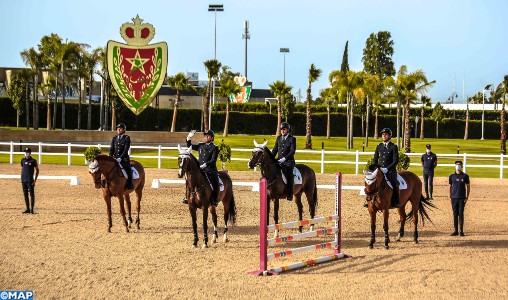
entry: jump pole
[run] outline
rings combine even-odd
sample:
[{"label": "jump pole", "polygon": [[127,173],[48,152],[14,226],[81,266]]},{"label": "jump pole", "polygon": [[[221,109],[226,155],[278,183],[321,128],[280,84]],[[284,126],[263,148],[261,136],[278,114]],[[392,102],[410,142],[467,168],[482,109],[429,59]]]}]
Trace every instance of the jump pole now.
[{"label": "jump pole", "polygon": [[[335,215],[328,217],[318,218],[310,220],[271,225],[266,225],[268,220],[267,201],[267,183],[265,177],[260,180],[260,265],[259,270],[255,270],[247,273],[256,276],[266,276],[277,275],[283,272],[321,263],[340,259],[350,257],[349,255],[341,253],[341,201],[342,179],[342,173],[336,172],[336,179],[335,208]],[[317,236],[326,233],[335,232],[335,242],[324,243],[285,251],[283,251],[283,257],[294,253],[307,251],[317,249],[329,248],[334,247],[333,254],[297,263],[268,270],[267,265],[268,256],[267,251],[268,244],[291,240],[294,238],[300,238],[310,236]],[[284,228],[284,224],[288,227],[297,225],[298,226],[302,223],[312,223],[313,220],[320,222],[332,220],[335,220],[335,226],[336,230],[331,229],[319,230],[315,233],[304,233],[268,241],[267,238],[268,228]],[[276,254],[270,254],[270,258],[276,258],[281,255]]]}]

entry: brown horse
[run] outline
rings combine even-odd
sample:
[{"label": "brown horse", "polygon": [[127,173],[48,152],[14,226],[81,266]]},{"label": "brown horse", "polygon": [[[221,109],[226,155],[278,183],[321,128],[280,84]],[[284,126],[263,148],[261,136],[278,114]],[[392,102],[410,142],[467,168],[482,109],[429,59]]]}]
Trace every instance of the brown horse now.
[{"label": "brown horse", "polygon": [[[400,195],[400,206],[398,210],[400,221],[400,228],[396,240],[399,241],[404,235],[404,228],[406,220],[413,219],[414,229],[414,243],[418,243],[418,211],[420,214],[423,226],[426,219],[432,222],[427,214],[426,207],[430,207],[434,208],[436,207],[422,196],[422,184],[420,178],[412,172],[406,171],[402,171],[398,173],[404,180],[408,187],[403,189],[401,184]],[[364,171],[365,177],[365,191],[371,222],[371,239],[368,247],[372,249],[375,241],[376,219],[376,212],[383,211],[384,222],[383,227],[385,234],[385,248],[389,249],[388,221],[389,217],[389,212],[393,190],[387,183],[381,170],[375,166],[370,166],[369,171]],[[412,212],[408,215],[406,214],[405,207],[408,202],[411,202]]]},{"label": "brown horse", "polygon": [[[252,152],[252,156],[248,163],[248,167],[252,169],[258,165],[260,166],[261,174],[268,181],[268,199],[274,200],[274,222],[278,225],[279,198],[285,197],[286,184],[282,178],[282,168],[275,157],[266,146],[267,142],[260,144],[254,141],[255,147]],[[294,183],[293,193],[295,197],[295,201],[298,210],[299,220],[303,219],[303,207],[301,199],[302,193],[305,193],[309,207],[310,217],[314,218],[318,202],[315,172],[307,166],[302,164],[296,164],[295,168],[299,170],[301,175],[301,183]],[[267,209],[269,215],[270,209],[270,202],[269,200]],[[275,230],[274,236],[278,238],[278,230]],[[299,232],[302,232],[302,226],[299,226]],[[313,225],[311,225],[311,231],[313,231]]]},{"label": "brown horse", "polygon": [[[210,198],[212,194],[212,189],[210,183],[207,179],[205,174],[201,171],[198,161],[192,154],[192,148],[182,149],[179,147],[180,153],[178,159],[179,170],[178,173],[179,179],[185,176],[187,187],[186,191],[187,195],[189,211],[192,219],[192,225],[194,237],[193,247],[197,248],[198,239],[197,226],[197,216],[196,212],[198,208],[203,210],[203,227],[204,239],[202,248],[208,248],[208,236],[207,232],[208,228],[207,222],[208,218],[208,208],[212,216],[214,227],[212,242],[216,243],[218,238],[217,227],[217,218],[216,207],[210,204]],[[233,191],[231,178],[226,172],[219,172],[219,176],[224,186],[224,190],[219,192],[219,201],[224,205],[224,232],[223,241],[228,243],[228,219],[234,225],[236,221],[236,206]]]},{"label": "brown horse", "polygon": [[[122,218],[127,233],[132,224],[131,210],[130,193],[135,191],[137,198],[136,207],[137,211],[136,224],[138,229],[140,229],[140,216],[139,218],[142,193],[145,182],[145,172],[143,167],[139,162],[132,160],[130,161],[139,174],[139,178],[133,180],[134,189],[127,190],[124,188],[126,184],[126,179],[122,174],[120,166],[114,158],[106,155],[97,155],[89,164],[89,172],[92,176],[97,189],[101,188],[107,207],[108,221],[108,232],[111,232],[112,223],[111,200],[112,197],[117,197],[119,201]],[[124,200],[126,204],[128,212],[128,219],[125,215]]]}]

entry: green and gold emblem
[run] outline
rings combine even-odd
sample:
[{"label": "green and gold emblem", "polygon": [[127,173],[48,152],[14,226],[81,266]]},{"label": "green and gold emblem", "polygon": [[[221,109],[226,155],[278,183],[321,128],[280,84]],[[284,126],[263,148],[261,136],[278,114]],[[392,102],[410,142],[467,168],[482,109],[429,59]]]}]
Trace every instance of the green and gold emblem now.
[{"label": "green and gold emblem", "polygon": [[241,92],[237,94],[230,94],[230,98],[231,102],[236,103],[245,103],[249,100],[252,88],[252,86],[245,86],[246,81],[246,77],[240,76],[236,76],[235,75],[234,80],[241,88]]},{"label": "green and gold emblem", "polygon": [[148,45],[155,35],[155,28],[150,24],[141,22],[144,21],[137,16],[132,19],[133,23],[124,23],[120,29],[120,34],[127,44],[123,44],[115,41],[109,41],[107,45],[107,54],[108,70],[110,78],[119,96],[125,104],[134,114],[139,115],[155,98],[165,79],[167,66],[167,44],[164,42]]}]

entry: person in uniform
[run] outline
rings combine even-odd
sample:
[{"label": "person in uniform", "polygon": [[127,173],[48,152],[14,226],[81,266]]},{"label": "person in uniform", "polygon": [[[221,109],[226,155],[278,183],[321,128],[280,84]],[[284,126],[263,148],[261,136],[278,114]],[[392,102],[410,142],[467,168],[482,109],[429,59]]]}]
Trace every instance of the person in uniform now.
[{"label": "person in uniform", "polygon": [[397,179],[397,169],[396,169],[398,162],[398,146],[391,142],[392,131],[388,128],[384,128],[380,133],[382,137],[383,142],[379,144],[376,148],[373,159],[373,164],[378,166],[380,169],[386,176],[392,185],[393,189],[393,194],[391,206],[397,208],[400,206],[399,191],[399,183]]},{"label": "person in uniform", "polygon": [[[39,174],[39,170],[37,162],[31,155],[31,148],[25,148],[25,156],[21,160],[21,178],[22,188],[26,206],[26,210],[22,213],[27,214],[34,214],[35,195],[34,192],[35,185]],[[30,194],[31,202],[30,204],[28,194]],[[34,169],[35,171],[35,178],[34,175]]]},{"label": "person in uniform", "polygon": [[277,156],[278,161],[282,168],[287,181],[286,192],[287,200],[291,201],[293,198],[293,180],[294,182],[293,170],[295,163],[294,155],[296,150],[296,139],[290,132],[290,125],[286,122],[282,122],[280,126],[281,135],[277,137],[275,144],[272,150],[272,154]]},{"label": "person in uniform", "polygon": [[[196,150],[199,152],[199,156],[198,161],[200,165],[200,169],[203,171],[210,181],[213,187],[210,203],[214,206],[218,206],[219,194],[219,190],[220,188],[219,183],[218,170],[216,164],[219,152],[218,146],[213,143],[214,139],[214,132],[211,130],[205,130],[203,134],[204,134],[205,141],[198,144],[192,144],[191,140],[194,135],[196,131],[192,130],[188,135],[186,140],[187,148],[192,146],[192,150]],[[184,203],[188,202],[185,198]]]},{"label": "person in uniform", "polygon": [[130,165],[129,148],[130,150],[131,141],[129,136],[125,134],[126,129],[126,125],[123,123],[119,123],[116,128],[117,130],[117,134],[112,140],[110,147],[109,155],[117,160],[117,161],[127,173],[127,182],[125,188],[129,190],[134,188],[132,181],[132,170]]},{"label": "person in uniform", "polygon": [[[455,161],[455,172],[449,176],[450,194],[451,203],[453,212],[454,224],[454,230],[451,236],[456,236],[460,234],[460,236],[465,236],[463,229],[464,223],[464,209],[469,197],[470,191],[470,180],[468,175],[461,170],[463,166],[462,161]],[[460,233],[458,232],[460,227]]]},{"label": "person in uniform", "polygon": [[431,145],[427,143],[426,148],[426,153],[422,154],[421,160],[423,171],[424,187],[426,195],[426,199],[433,199],[433,186],[434,170],[437,165],[437,158],[436,154],[431,151]]}]

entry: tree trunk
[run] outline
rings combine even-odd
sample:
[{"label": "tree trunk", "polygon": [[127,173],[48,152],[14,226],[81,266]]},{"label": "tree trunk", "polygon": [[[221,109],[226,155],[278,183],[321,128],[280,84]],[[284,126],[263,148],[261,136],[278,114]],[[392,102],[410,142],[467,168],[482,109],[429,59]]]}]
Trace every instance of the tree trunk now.
[{"label": "tree trunk", "polygon": [[397,129],[396,127],[397,141],[397,145],[400,150],[400,107],[401,103],[400,98],[399,96],[397,99],[396,120],[397,118],[396,123]]},{"label": "tree trunk", "polygon": [[116,109],[114,104],[112,102],[112,111],[111,115],[112,114],[111,118],[112,120],[111,125],[112,123],[111,130],[111,131],[115,131],[116,129],[115,130],[116,118]]},{"label": "tree trunk", "polygon": [[375,124],[374,135],[374,139],[378,139],[378,134],[379,130],[377,129],[379,128],[378,123],[378,110],[376,110],[375,115]]},{"label": "tree trunk", "polygon": [[92,108],[91,104],[92,100],[93,82],[93,74],[88,74],[90,75],[88,79],[89,83],[88,103],[87,120],[87,130],[91,130],[92,128],[92,114],[91,110]]},{"label": "tree trunk", "polygon": [[85,89],[84,79],[82,78],[80,78],[78,88],[79,86],[79,93],[78,108],[77,125],[77,129],[80,130],[81,128],[81,116],[82,104],[82,100],[83,100],[86,88]]},{"label": "tree trunk", "polygon": [[20,114],[18,110],[16,112],[16,127],[18,128],[20,124]]},{"label": "tree trunk", "polygon": [[46,128],[47,130],[51,130],[52,129],[51,122],[51,112],[52,114],[51,105],[51,98],[50,96],[51,90],[48,91],[47,106],[47,114],[46,123],[47,121]]},{"label": "tree trunk", "polygon": [[369,131],[369,118],[370,110],[369,99],[367,95],[366,109],[366,113],[365,128],[365,147],[368,147]]},{"label": "tree trunk", "polygon": [[65,116],[66,118],[65,109],[65,93],[66,95],[65,86],[65,72],[64,65],[62,62],[62,122],[62,130],[64,130],[66,129],[65,122]]},{"label": "tree trunk", "polygon": [[422,107],[421,113],[421,117],[420,134],[420,139],[424,139],[424,122],[425,118],[424,115],[424,108]]},{"label": "tree trunk", "polygon": [[26,109],[25,107],[26,121],[26,129],[29,130],[30,128],[30,106],[29,95],[28,82],[27,80],[25,87],[25,101]]},{"label": "tree trunk", "polygon": [[39,124],[39,116],[38,89],[38,70],[36,70],[34,77],[34,97],[33,116],[33,124],[34,130],[38,130]]},{"label": "tree trunk", "polygon": [[277,125],[276,134],[274,134],[278,137],[280,134],[280,127],[282,119],[281,116],[281,101],[280,97],[281,96],[277,97]]},{"label": "tree trunk", "polygon": [[180,95],[179,90],[176,90],[176,94],[174,106],[174,109],[172,121],[171,128],[170,132],[175,132],[176,126],[177,111],[179,104],[180,99]]},{"label": "tree trunk", "polygon": [[230,99],[227,99],[226,102],[226,113],[225,124],[224,128],[223,137],[227,137],[228,135],[229,118],[230,116],[229,111],[230,113]]},{"label": "tree trunk", "polygon": [[405,153],[410,153],[411,151],[411,141],[410,143],[411,135],[411,130],[409,112],[410,114],[409,105],[409,101],[410,101],[409,97],[406,98],[405,111]]},{"label": "tree trunk", "polygon": [[308,149],[312,149],[311,127],[311,111],[310,107],[311,93],[311,85],[309,81],[309,86],[307,90],[306,109],[306,144],[305,148]]},{"label": "tree trunk", "polygon": [[330,113],[330,104],[328,104],[327,107],[327,139],[330,139],[330,116],[331,118]]},{"label": "tree trunk", "polygon": [[501,148],[501,154],[505,155],[506,153],[506,138],[505,119],[505,97],[503,97],[502,102],[501,110],[500,114],[500,118],[501,136],[501,140],[500,144]]},{"label": "tree trunk", "polygon": [[208,121],[209,115],[210,98],[211,92],[211,86],[212,82],[210,78],[209,81],[207,89],[205,95],[203,113],[203,124],[204,130],[208,130],[209,120]]},{"label": "tree trunk", "polygon": [[439,138],[438,130],[439,126],[439,121],[436,121],[436,138]]},{"label": "tree trunk", "polygon": [[467,104],[466,114],[465,127],[464,141],[465,140],[469,139],[468,138],[469,124],[469,109]]},{"label": "tree trunk", "polygon": [[354,97],[351,93],[350,98],[350,120],[350,124],[349,128],[350,132],[349,139],[350,137],[350,144],[349,149],[353,149],[354,146],[353,143],[354,132],[353,128],[354,124]]},{"label": "tree trunk", "polygon": [[55,99],[53,107],[53,115],[52,126],[52,130],[55,130],[56,128],[56,119],[57,111],[58,105],[57,107],[58,101],[58,75],[57,73],[55,84]]}]

